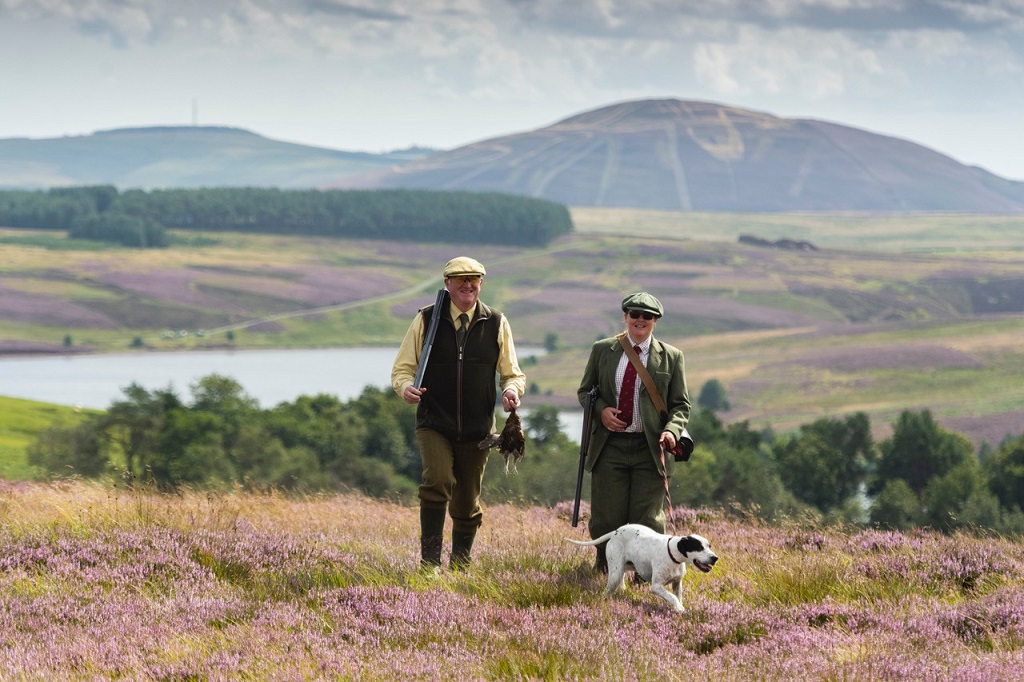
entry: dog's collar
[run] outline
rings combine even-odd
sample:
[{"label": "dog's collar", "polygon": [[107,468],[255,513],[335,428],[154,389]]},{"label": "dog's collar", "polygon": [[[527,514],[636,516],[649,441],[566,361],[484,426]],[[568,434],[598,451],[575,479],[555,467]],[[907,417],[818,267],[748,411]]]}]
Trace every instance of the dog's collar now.
[{"label": "dog's collar", "polygon": [[671,549],[671,542],[673,538],[669,537],[666,544],[666,548],[668,553],[669,558],[676,564],[681,564],[684,562],[676,559],[672,554]]}]

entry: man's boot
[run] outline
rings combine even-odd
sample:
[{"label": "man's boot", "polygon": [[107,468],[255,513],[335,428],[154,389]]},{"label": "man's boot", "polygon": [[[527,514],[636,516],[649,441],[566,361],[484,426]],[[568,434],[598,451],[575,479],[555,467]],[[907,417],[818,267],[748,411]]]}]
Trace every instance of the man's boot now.
[{"label": "man's boot", "polygon": [[452,539],[452,549],[450,561],[450,568],[453,570],[463,570],[469,566],[471,559],[471,552],[475,537],[476,532],[462,532],[453,530]]},{"label": "man's boot", "polygon": [[421,536],[421,566],[430,569],[439,568],[441,564],[441,558],[443,539],[443,531],[446,514],[446,509],[427,508],[421,507],[420,512]]},{"label": "man's boot", "polygon": [[594,570],[599,573],[606,574],[608,573],[608,566],[606,554],[606,544],[596,545],[596,558],[594,566]]}]

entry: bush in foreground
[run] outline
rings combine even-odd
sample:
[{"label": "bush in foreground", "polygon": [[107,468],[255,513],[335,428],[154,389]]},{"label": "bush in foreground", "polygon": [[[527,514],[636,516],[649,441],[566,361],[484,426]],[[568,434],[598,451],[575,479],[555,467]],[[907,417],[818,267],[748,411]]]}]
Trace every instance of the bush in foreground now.
[{"label": "bush in foreground", "polygon": [[677,533],[698,532],[710,538],[721,559],[711,575],[686,574],[684,589],[685,615],[676,615],[645,587],[630,587],[610,600],[601,596],[603,580],[590,574],[592,552],[563,542],[584,532],[569,526],[570,504],[550,508],[503,505],[488,509],[471,570],[429,577],[418,572],[418,514],[410,507],[355,495],[298,497],[250,493],[161,495],[78,483],[0,485],[0,505],[7,521],[0,531],[0,677],[7,679],[508,679],[949,680],[1017,679],[1024,663],[1024,546],[999,539],[922,532],[826,531],[796,525],[775,527],[711,512],[675,509],[672,524]]}]

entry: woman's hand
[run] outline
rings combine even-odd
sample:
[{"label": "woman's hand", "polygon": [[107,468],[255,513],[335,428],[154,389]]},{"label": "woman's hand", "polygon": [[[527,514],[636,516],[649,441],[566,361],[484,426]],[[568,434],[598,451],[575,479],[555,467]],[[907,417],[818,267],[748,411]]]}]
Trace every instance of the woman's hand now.
[{"label": "woman's hand", "polygon": [[601,419],[602,423],[608,431],[615,432],[623,432],[627,425],[626,422],[619,418],[620,411],[615,407],[609,406],[602,409],[601,414]]}]

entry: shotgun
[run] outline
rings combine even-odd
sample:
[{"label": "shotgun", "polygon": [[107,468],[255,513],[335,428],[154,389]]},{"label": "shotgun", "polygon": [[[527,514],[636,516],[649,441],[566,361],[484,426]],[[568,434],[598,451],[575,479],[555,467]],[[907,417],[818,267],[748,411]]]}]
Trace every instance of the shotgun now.
[{"label": "shotgun", "polygon": [[449,297],[447,289],[441,288],[437,293],[430,321],[424,337],[423,345],[418,365],[413,384],[413,388],[420,389],[421,387],[423,378],[440,321],[445,312],[445,306]]},{"label": "shotgun", "polygon": [[578,470],[571,526],[576,528],[578,525],[581,500],[583,479],[593,417],[592,410],[598,394],[598,386],[594,385],[587,394],[586,402],[584,408],[583,423]]}]

